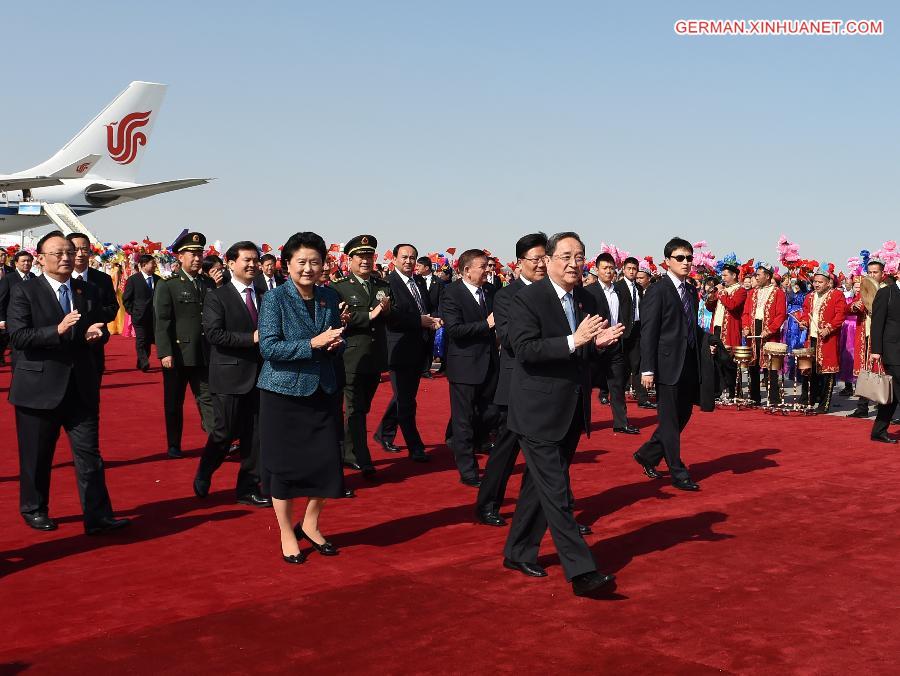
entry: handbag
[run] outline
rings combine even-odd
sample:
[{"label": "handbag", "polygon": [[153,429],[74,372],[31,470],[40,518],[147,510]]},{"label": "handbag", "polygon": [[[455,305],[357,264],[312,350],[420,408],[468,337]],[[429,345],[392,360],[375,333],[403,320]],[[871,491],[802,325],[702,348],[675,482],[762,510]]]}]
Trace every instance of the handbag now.
[{"label": "handbag", "polygon": [[880,362],[872,365],[872,369],[861,369],[857,381],[855,391],[858,396],[863,397],[878,404],[884,405],[892,402],[893,397],[892,376],[884,372],[883,367]]}]

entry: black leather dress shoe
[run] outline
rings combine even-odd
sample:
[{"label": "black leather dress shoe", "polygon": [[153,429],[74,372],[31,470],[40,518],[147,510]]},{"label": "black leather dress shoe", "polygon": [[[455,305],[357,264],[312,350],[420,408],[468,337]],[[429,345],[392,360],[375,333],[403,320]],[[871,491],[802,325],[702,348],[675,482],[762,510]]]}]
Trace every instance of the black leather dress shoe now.
[{"label": "black leather dress shoe", "polygon": [[891,423],[892,424],[896,425],[900,425],[900,418],[892,418]]},{"label": "black leather dress shoe", "polygon": [[586,525],[581,524],[577,524],[578,528],[578,531],[581,536],[589,535],[593,533],[591,527]]},{"label": "black leather dress shoe", "polygon": [[294,529],[294,533],[298,540],[307,540],[320,555],[327,556],[335,556],[339,554],[338,548],[327,540],[322,544],[317,543],[303,531],[301,525],[298,524]]},{"label": "black leather dress shoe", "polygon": [[477,513],[477,518],[480,524],[497,527],[503,527],[507,525],[507,521],[496,512],[490,511],[486,512]]},{"label": "black leather dress shoe", "polygon": [[377,443],[379,443],[386,452],[395,453],[401,452],[401,449],[397,446],[394,443],[382,440],[378,435],[374,435],[373,438]]},{"label": "black leather dress shoe", "polygon": [[198,478],[195,478],[193,482],[193,489],[196,496],[200,498],[205,498],[208,496],[211,485],[209,481]]},{"label": "black leather dress shoe", "polygon": [[868,410],[856,409],[845,417],[852,418],[868,418],[869,414]]},{"label": "black leather dress shoe", "polygon": [[629,425],[624,426],[626,427],[614,427],[613,430],[616,433],[628,434],[633,435],[640,434],[640,429]]},{"label": "black leather dress shoe", "polygon": [[504,557],[503,563],[504,567],[511,570],[515,570],[529,577],[546,577],[547,575],[546,570],[536,563],[520,562],[516,562]]},{"label": "black leather dress shoe", "polygon": [[675,488],[686,491],[699,491],[700,487],[697,483],[693,482],[690,478],[674,479],[672,484]]},{"label": "black leather dress shoe", "polygon": [[652,464],[648,463],[639,456],[638,453],[634,453],[632,457],[642,468],[644,472],[648,477],[652,479],[656,479],[660,478],[660,475]]},{"label": "black leather dress shoe", "polygon": [[354,498],[357,496],[352,488],[345,488],[343,495],[344,498]]},{"label": "black leather dress shoe", "polygon": [[111,517],[105,517],[92,527],[86,527],[85,531],[87,535],[96,535],[106,533],[124,528],[130,525],[131,521],[128,519],[118,519]]},{"label": "black leather dress shoe", "polygon": [[467,486],[474,487],[480,487],[481,483],[481,479],[477,477],[462,477],[460,480],[461,483]]},{"label": "black leather dress shoe", "polygon": [[170,447],[167,451],[168,458],[173,459],[180,459],[184,457],[184,455],[181,449],[174,447]]},{"label": "black leather dress shoe", "polygon": [[359,471],[363,468],[356,462],[344,461],[343,464],[346,467],[355,470]]},{"label": "black leather dress shoe", "polygon": [[35,513],[33,514],[22,514],[22,518],[28,526],[36,530],[45,531],[52,531],[57,529],[58,527],[57,523],[46,514]]},{"label": "black leather dress shoe", "polygon": [[880,433],[882,434],[870,436],[870,440],[883,443],[893,444],[897,444],[898,440],[892,438],[886,433]]},{"label": "black leather dress shoe", "polygon": [[644,409],[648,409],[653,410],[657,409],[657,404],[652,402],[646,401],[644,402],[638,403],[638,407]]},{"label": "black leather dress shoe", "polygon": [[283,559],[286,563],[291,564],[300,564],[304,563],[306,559],[306,554],[301,551],[294,555],[283,555]]},{"label": "black leather dress shoe", "polygon": [[429,379],[433,379],[433,376],[430,370],[428,371],[423,372],[422,377],[422,378]]},{"label": "black leather dress shoe", "polygon": [[256,493],[251,493],[244,495],[237,498],[237,503],[258,507],[272,507],[272,501],[270,497],[260,495]]},{"label": "black leather dress shoe", "polygon": [[425,463],[430,461],[430,457],[423,450],[413,453],[409,454],[410,459],[414,461],[414,462]]},{"label": "black leather dress shoe", "polygon": [[573,577],[572,582],[573,593],[577,596],[590,596],[599,590],[612,584],[615,580],[615,576],[611,574],[605,574],[594,571]]}]

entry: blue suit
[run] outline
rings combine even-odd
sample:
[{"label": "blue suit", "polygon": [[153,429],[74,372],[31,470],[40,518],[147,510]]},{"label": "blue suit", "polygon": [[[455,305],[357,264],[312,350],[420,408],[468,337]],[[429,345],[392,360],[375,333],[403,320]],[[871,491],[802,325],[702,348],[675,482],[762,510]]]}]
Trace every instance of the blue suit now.
[{"label": "blue suit", "polygon": [[331,352],[311,348],[311,339],[328,329],[340,327],[339,295],[328,287],[314,287],[315,317],[311,318],[294,283],[290,281],[264,294],[258,325],[260,353],[264,361],[258,380],[258,388],[290,396],[311,396],[320,387],[325,393],[334,394],[342,385],[341,355],[343,348]]}]

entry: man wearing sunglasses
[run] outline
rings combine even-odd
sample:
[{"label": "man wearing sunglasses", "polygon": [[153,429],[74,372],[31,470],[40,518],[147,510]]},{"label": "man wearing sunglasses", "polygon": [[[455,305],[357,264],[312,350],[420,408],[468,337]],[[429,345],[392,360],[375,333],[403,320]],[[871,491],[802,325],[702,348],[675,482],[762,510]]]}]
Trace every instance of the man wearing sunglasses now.
[{"label": "man wearing sunglasses", "polygon": [[633,457],[649,478],[656,479],[660,476],[655,468],[664,457],[671,473],[673,486],[685,491],[698,491],[700,486],[693,481],[681,459],[680,434],[690,420],[693,404],[699,400],[701,330],[697,322],[698,299],[695,288],[688,280],[693,260],[693,247],[687,240],[675,237],[665,245],[664,252],[667,274],[645,291],[641,306],[641,361],[642,383],[645,388],[657,387],[658,425],[650,440],[640,447]]}]

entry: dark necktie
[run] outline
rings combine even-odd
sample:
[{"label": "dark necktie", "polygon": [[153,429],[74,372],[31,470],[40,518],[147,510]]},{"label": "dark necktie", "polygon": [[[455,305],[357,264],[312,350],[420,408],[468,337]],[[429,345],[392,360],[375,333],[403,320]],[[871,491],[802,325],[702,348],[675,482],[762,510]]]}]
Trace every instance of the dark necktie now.
[{"label": "dark necktie", "polygon": [[478,290],[478,294],[479,304],[483,317],[486,318],[488,314],[485,300],[483,288],[479,287]]},{"label": "dark necktie", "polygon": [[687,341],[690,347],[694,348],[696,340],[695,318],[692,318],[692,306],[686,282],[682,282],[680,286],[680,293],[687,329]]},{"label": "dark necktie", "polygon": [[273,278],[269,278],[268,283],[268,289],[271,290],[275,288],[274,276]]},{"label": "dark necktie", "polygon": [[151,292],[153,291],[153,279],[152,277],[148,277],[147,276],[146,281],[148,287]]},{"label": "dark necktie", "polygon": [[633,282],[631,285],[632,295],[632,322],[636,321],[637,313],[637,293],[636,286]]},{"label": "dark necktie", "polygon": [[245,294],[245,301],[248,312],[255,328],[258,326],[258,312],[253,299],[253,290],[251,287],[247,287],[244,292]]},{"label": "dark necktie", "polygon": [[411,276],[408,280],[408,284],[412,295],[416,303],[421,314],[426,314],[423,302],[417,286],[413,278]]},{"label": "dark necktie", "polygon": [[59,287],[58,292],[59,302],[65,316],[71,312],[71,305],[68,287],[64,284]]}]

